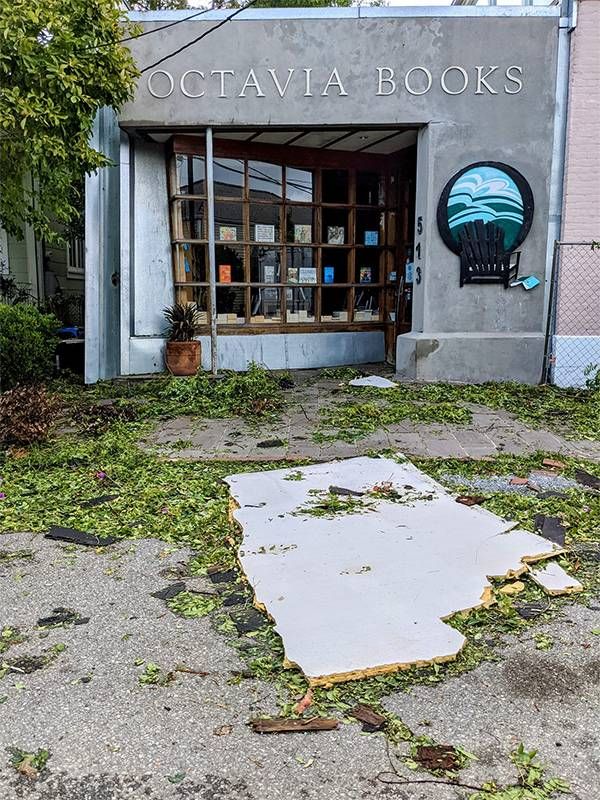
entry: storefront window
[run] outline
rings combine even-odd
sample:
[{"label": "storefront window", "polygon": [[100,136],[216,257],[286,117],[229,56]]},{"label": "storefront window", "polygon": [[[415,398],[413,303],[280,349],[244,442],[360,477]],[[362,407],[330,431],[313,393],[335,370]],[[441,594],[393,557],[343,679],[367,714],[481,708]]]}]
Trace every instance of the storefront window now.
[{"label": "storefront window", "polygon": [[[396,265],[401,252],[403,270],[406,250],[396,246],[397,208],[390,202],[394,173],[383,164],[381,169],[362,169],[350,153],[348,169],[337,166],[319,165],[319,151],[315,151],[315,164],[309,168],[293,165],[294,147],[277,148],[277,157],[270,161],[264,158],[264,146],[259,159],[222,156],[222,152],[243,152],[231,147],[217,151],[214,160],[216,287],[217,324],[251,330],[264,326],[277,326],[284,329],[307,325],[345,328],[374,325],[393,320],[395,306],[391,286],[396,279]],[[207,325],[209,321],[208,219],[205,154],[193,154],[174,154],[170,176],[174,279],[178,301],[198,303]],[[249,156],[253,145],[246,145]]]}]

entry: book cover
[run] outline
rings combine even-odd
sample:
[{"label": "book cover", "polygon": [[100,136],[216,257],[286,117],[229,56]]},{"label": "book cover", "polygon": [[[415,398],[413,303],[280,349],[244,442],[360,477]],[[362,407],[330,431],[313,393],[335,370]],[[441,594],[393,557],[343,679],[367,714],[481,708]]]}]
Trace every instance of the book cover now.
[{"label": "book cover", "polygon": [[234,226],[219,226],[219,240],[224,241],[237,241],[237,228]]},{"label": "book cover", "polygon": [[335,267],[327,265],[329,266],[324,266],[323,271],[323,282],[326,284],[330,284],[334,283],[334,277],[335,273],[334,268]]},{"label": "book cover", "polygon": [[312,226],[309,224],[294,224],[294,243],[312,243]]},{"label": "book cover", "polygon": [[301,267],[299,270],[299,283],[316,283],[316,267]]},{"label": "book cover", "polygon": [[379,242],[379,232],[375,230],[366,230],[364,233],[364,244],[367,246],[377,246]]},{"label": "book cover", "polygon": [[219,264],[218,268],[219,274],[219,283],[231,283],[232,278],[231,269],[231,265],[225,264]]},{"label": "book cover", "polygon": [[275,225],[269,224],[255,224],[255,234],[254,239],[258,242],[275,242]]},{"label": "book cover", "polygon": [[339,245],[343,245],[345,241],[345,231],[343,226],[327,226],[327,242],[330,244]]},{"label": "book cover", "polygon": [[372,267],[360,267],[359,274],[359,283],[372,283]]},{"label": "book cover", "polygon": [[287,279],[289,283],[298,283],[298,268],[294,267],[289,267],[287,270]]}]

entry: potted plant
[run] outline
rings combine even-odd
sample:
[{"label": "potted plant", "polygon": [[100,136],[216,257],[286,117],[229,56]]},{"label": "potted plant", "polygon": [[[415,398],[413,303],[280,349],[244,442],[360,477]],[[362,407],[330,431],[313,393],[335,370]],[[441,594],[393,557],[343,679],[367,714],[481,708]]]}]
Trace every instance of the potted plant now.
[{"label": "potted plant", "polygon": [[176,303],[166,308],[163,312],[168,324],[166,331],[167,337],[165,360],[167,368],[174,376],[187,376],[196,374],[201,362],[201,351],[200,342],[194,339],[199,327],[200,311],[195,303]]}]

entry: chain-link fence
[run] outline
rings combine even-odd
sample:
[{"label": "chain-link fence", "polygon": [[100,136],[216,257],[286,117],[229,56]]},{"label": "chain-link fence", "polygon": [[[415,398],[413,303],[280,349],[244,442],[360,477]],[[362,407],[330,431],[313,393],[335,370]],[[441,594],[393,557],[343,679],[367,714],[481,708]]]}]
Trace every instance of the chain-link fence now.
[{"label": "chain-link fence", "polygon": [[555,242],[549,320],[546,353],[546,379],[556,385],[566,387],[584,387],[600,369],[600,241],[581,242]]}]

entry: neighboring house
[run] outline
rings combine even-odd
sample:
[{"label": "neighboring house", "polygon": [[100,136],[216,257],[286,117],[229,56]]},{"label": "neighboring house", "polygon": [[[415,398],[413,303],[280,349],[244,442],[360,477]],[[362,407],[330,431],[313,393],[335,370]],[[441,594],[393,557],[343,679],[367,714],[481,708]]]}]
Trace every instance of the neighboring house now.
[{"label": "neighboring house", "polygon": [[29,226],[23,226],[22,237],[10,235],[0,227],[0,269],[4,275],[10,275],[18,285],[27,289],[33,299],[51,307],[64,325],[83,325],[85,258],[83,239],[75,238],[66,243],[47,243],[37,239]]},{"label": "neighboring house", "polygon": [[[571,36],[569,92],[565,163],[563,216],[560,238],[563,243],[557,250],[556,261],[558,284],[555,300],[555,331],[550,350],[552,357],[550,376],[555,383],[564,386],[582,386],[600,367],[600,0],[580,0],[577,7],[576,27]],[[593,250],[590,245],[593,241],[598,245]]]}]

